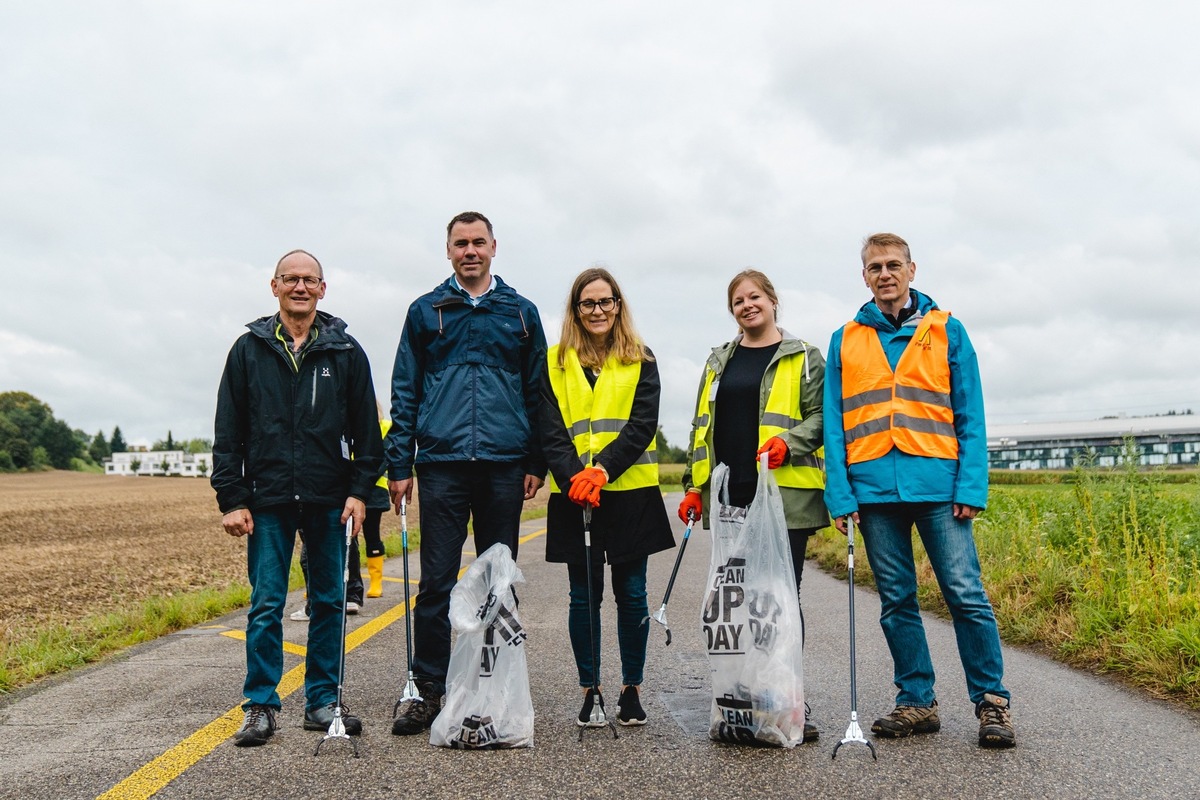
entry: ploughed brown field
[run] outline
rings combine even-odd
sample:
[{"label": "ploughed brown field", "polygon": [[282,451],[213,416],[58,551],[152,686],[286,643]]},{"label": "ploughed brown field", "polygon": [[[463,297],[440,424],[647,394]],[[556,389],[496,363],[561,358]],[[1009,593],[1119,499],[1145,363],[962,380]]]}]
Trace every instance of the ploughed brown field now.
[{"label": "ploughed brown field", "polygon": [[[245,541],[225,534],[213,491],[206,480],[197,478],[122,477],[59,471],[0,475],[0,634],[111,610],[146,598],[246,582]],[[383,517],[383,534],[399,533],[399,518],[390,512]],[[417,526],[416,502],[409,511],[409,525]],[[526,508],[545,504],[545,489]]]}]

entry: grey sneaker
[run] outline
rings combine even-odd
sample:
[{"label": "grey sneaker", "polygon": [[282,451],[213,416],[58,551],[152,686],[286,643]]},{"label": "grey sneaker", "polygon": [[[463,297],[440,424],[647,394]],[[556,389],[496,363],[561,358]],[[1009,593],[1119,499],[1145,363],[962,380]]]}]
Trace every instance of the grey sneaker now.
[{"label": "grey sneaker", "polygon": [[929,708],[898,705],[890,714],[874,721],[871,730],[875,735],[891,738],[904,738],[911,735],[933,733],[940,730],[940,718],[938,712],[938,704],[936,699]]},{"label": "grey sneaker", "polygon": [[296,621],[309,621],[309,612],[307,606],[303,606],[289,614],[289,619]]},{"label": "grey sneaker", "polygon": [[418,683],[418,689],[421,695],[420,699],[405,700],[400,705],[392,726],[392,734],[401,736],[418,734],[429,728],[441,709],[442,701],[442,696],[434,694],[430,685]]},{"label": "grey sneaker", "polygon": [[247,747],[263,745],[273,734],[276,728],[275,712],[272,708],[262,705],[252,705],[245,709],[244,723],[234,735],[234,745],[240,747]]},{"label": "grey sneaker", "polygon": [[987,692],[976,710],[976,714],[980,721],[979,738],[979,746],[987,748],[1010,748],[1015,746],[1015,733],[1012,723],[1008,699]]}]

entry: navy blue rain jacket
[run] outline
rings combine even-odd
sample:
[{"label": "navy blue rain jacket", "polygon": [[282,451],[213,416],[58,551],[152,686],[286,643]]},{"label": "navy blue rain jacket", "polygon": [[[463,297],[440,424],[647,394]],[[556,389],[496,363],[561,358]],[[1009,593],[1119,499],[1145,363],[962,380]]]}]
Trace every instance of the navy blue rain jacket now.
[{"label": "navy blue rain jacket", "polygon": [[496,287],[473,306],[449,279],[410,305],[396,357],[392,381],[391,425],[385,447],[390,480],[411,478],[414,463],[471,461],[522,462],[526,474],[545,475],[545,465],[535,433],[540,380],[546,352],[545,336],[537,308],[496,276]]}]

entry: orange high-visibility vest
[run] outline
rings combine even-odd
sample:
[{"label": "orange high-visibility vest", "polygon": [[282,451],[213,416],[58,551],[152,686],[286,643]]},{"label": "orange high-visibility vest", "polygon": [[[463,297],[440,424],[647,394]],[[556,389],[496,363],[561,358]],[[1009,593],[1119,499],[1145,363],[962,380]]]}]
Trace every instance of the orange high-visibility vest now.
[{"label": "orange high-visibility vest", "polygon": [[895,447],[908,454],[956,460],[958,449],[950,391],[950,374],[946,325],[950,313],[935,309],[924,315],[893,373],[876,330],[853,321],[844,327],[842,349],[842,414],[848,463],[853,464],[879,458]]}]

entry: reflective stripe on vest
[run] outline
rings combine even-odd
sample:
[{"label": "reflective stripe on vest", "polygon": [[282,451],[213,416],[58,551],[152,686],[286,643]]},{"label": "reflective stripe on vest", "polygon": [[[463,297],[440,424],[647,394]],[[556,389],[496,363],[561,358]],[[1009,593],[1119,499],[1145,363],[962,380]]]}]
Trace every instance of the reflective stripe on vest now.
[{"label": "reflective stripe on vest", "polygon": [[[767,373],[775,372],[758,430],[759,445],[799,424],[803,418],[800,408],[800,398],[804,365],[804,352],[783,357],[767,368]],[[692,443],[692,484],[698,487],[705,485],[712,473],[708,442],[712,421],[711,407],[715,406],[714,385],[716,374],[711,368],[706,368],[706,378],[700,394],[694,425],[695,433]],[[789,464],[772,471],[780,487],[808,489],[823,489],[825,484],[824,473],[824,447],[812,454],[795,459]]]},{"label": "reflective stripe on vest", "polygon": [[908,454],[949,459],[957,459],[958,447],[950,396],[950,374],[946,325],[949,312],[934,309],[923,317],[893,372],[876,330],[855,322],[847,323],[844,329],[842,349],[842,413],[848,463],[852,464],[879,458],[895,447]]},{"label": "reflective stripe on vest", "polygon": [[[585,464],[592,465],[595,456],[616,439],[628,422],[641,373],[641,363],[622,364],[610,356],[601,370],[594,388],[588,381],[574,349],[566,350],[561,368],[558,362],[559,345],[554,345],[547,353],[550,381],[558,402],[559,411],[578,454]],[[602,491],[618,491],[657,486],[659,481],[656,442],[653,438],[649,446],[627,470],[604,486]],[[561,491],[551,474],[549,482],[552,493]]]}]

